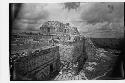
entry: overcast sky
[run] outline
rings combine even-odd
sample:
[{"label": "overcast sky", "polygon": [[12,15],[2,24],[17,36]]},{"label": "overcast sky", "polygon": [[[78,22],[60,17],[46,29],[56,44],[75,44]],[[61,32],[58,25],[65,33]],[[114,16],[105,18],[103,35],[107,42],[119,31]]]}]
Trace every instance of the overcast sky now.
[{"label": "overcast sky", "polygon": [[26,30],[39,30],[39,27],[46,21],[51,20],[55,20],[60,21],[64,23],[69,22],[71,26],[76,26],[80,32],[84,32],[83,34],[87,35],[86,34],[86,33],[91,36],[96,37],[109,37],[108,35],[110,35],[110,37],[122,37],[124,36],[124,15],[124,3],[111,3],[107,2],[109,3],[64,3],[66,4],[62,3],[35,3],[23,4],[17,18],[14,23],[16,28]]}]

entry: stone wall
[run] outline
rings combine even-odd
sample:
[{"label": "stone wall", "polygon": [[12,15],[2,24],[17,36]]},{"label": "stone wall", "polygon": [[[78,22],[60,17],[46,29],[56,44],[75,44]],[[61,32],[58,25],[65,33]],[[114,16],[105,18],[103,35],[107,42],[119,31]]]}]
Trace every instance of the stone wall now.
[{"label": "stone wall", "polygon": [[59,47],[60,59],[63,64],[69,63],[69,65],[73,65],[78,63],[77,68],[76,72],[77,70],[78,72],[81,68],[82,69],[83,66],[87,58],[87,56],[85,52],[85,48],[84,43],[85,45],[85,39],[83,38],[78,38],[78,39],[71,42],[64,42],[59,44]]},{"label": "stone wall", "polygon": [[88,38],[86,38],[85,41],[85,50],[89,59],[93,59],[96,54],[96,50],[97,50],[92,41]]},{"label": "stone wall", "polygon": [[15,63],[14,69],[15,73],[16,76],[14,80],[29,80],[27,79],[34,80],[45,80],[49,79],[50,74],[54,73],[55,72],[60,70],[60,60],[59,51],[59,47],[57,46],[52,47],[46,48],[42,50],[43,49],[39,49],[39,52],[37,49],[37,52],[35,52],[32,54],[28,56],[23,57],[17,60]]}]

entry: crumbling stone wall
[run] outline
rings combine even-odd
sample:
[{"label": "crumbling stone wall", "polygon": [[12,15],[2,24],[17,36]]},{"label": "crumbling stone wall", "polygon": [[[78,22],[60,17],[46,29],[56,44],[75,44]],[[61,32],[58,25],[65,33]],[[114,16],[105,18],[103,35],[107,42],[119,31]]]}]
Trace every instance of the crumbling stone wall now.
[{"label": "crumbling stone wall", "polygon": [[[84,38],[74,38],[75,40],[71,42],[72,41],[68,42],[64,42],[59,44],[59,50],[61,63],[66,64],[70,63],[69,64],[68,68],[69,67],[71,67],[74,71],[78,73],[83,67],[85,62],[87,58],[87,56],[85,52],[85,48],[84,44],[85,46],[85,42]],[[73,65],[76,65],[75,71]],[[73,66],[70,66],[71,65]]]},{"label": "crumbling stone wall", "polygon": [[84,39],[80,39],[82,40],[75,40],[71,42],[63,42],[59,44],[59,48],[60,56],[61,61],[67,61],[72,62],[76,62],[78,57],[81,56],[85,56],[83,55],[85,51],[83,50],[85,50],[84,47],[84,43],[85,43]]},{"label": "crumbling stone wall", "polygon": [[37,53],[36,50],[33,54],[23,57],[22,57],[15,62],[14,65],[14,70],[16,77],[15,76],[14,80],[29,80],[27,79],[34,80],[45,80],[49,79],[49,76],[56,71],[59,71],[60,69],[60,61],[59,48],[58,46],[54,46],[54,47],[45,48],[44,50],[42,49],[37,50]]},{"label": "crumbling stone wall", "polygon": [[97,49],[94,45],[92,41],[88,38],[86,38],[85,41],[85,50],[87,55],[89,59],[93,59],[96,54],[96,51]]}]

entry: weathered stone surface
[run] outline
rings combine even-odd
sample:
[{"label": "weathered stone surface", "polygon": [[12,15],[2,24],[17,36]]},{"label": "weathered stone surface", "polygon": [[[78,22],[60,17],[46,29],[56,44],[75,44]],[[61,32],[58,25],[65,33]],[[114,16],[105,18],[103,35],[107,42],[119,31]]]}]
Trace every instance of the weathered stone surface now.
[{"label": "weathered stone surface", "polygon": [[[56,47],[52,47],[50,48],[44,49],[44,51],[40,50],[42,51],[39,51],[38,56],[35,52],[35,55],[31,56],[30,55],[25,57],[23,57],[18,60],[17,61],[15,64],[15,69],[17,77],[18,79],[18,75],[22,76],[23,77],[28,77],[32,79],[33,80],[47,80],[50,74],[51,73],[57,71],[61,70],[60,69],[60,59],[59,52],[59,48],[57,45]],[[46,50],[50,51],[46,53],[41,53],[43,52]],[[21,81],[21,78],[20,79]]]},{"label": "weathered stone surface", "polygon": [[69,24],[69,23],[64,24],[58,21],[48,21],[44,23],[40,28],[41,32],[47,34],[52,34],[50,35],[55,34],[56,34],[57,37],[59,37],[60,41],[65,41],[70,40],[70,36],[73,35],[79,35],[79,33],[76,27],[71,27]]}]

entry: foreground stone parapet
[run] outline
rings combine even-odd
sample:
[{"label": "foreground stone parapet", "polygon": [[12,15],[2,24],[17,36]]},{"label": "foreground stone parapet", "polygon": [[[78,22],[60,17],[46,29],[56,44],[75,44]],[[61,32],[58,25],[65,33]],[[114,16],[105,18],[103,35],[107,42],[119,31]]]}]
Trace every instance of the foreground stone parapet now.
[{"label": "foreground stone parapet", "polygon": [[52,76],[54,72],[56,72],[60,71],[60,63],[59,48],[58,46],[50,46],[52,47],[47,47],[43,49],[39,50],[37,50],[32,54],[31,55],[19,58],[15,63],[14,66],[15,77],[14,80],[48,80],[50,76],[52,77],[51,74]]}]

